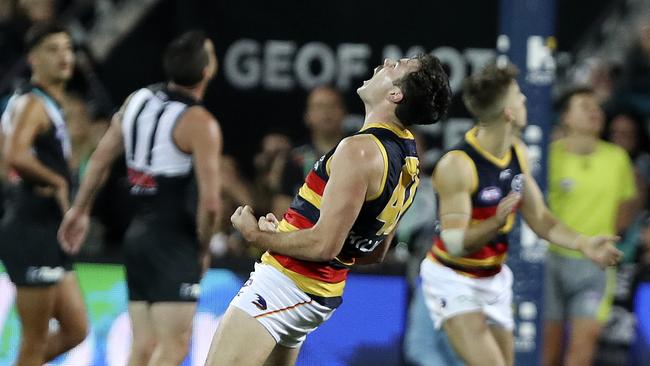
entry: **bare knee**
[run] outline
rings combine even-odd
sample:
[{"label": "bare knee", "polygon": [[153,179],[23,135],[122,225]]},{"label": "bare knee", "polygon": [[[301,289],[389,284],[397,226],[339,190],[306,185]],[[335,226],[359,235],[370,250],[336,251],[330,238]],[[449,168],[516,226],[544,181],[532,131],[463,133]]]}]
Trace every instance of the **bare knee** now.
[{"label": "bare knee", "polygon": [[132,344],[131,350],[131,354],[130,358],[133,360],[133,364],[143,365],[147,364],[153,353],[156,347],[156,342],[155,338],[151,337],[139,337],[133,339]]},{"label": "bare knee", "polygon": [[443,325],[454,350],[467,366],[507,366],[506,357],[502,352],[482,317],[475,314],[468,314],[455,317],[447,320]]},{"label": "bare knee", "polygon": [[160,339],[156,347],[156,351],[160,353],[160,357],[164,360],[181,363],[189,351],[190,337],[190,333],[188,332],[184,334],[171,335],[162,339]]}]

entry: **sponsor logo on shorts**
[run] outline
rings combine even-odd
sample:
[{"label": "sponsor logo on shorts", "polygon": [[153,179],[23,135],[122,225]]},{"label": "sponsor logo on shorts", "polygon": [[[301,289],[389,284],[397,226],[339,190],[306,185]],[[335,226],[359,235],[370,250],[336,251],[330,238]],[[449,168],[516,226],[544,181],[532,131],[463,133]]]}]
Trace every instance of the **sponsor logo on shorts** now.
[{"label": "sponsor logo on shorts", "polygon": [[197,283],[191,284],[193,283],[182,283],[180,287],[180,289],[179,294],[182,299],[190,299],[195,300],[199,298],[201,290],[200,286],[201,285]]},{"label": "sponsor logo on shorts", "polygon": [[502,196],[502,192],[501,189],[495,186],[489,186],[480,191],[479,195],[479,199],[484,202],[494,202],[500,200]]},{"label": "sponsor logo on shorts", "polygon": [[55,267],[43,266],[41,267],[31,266],[27,268],[26,277],[26,281],[29,283],[53,283],[57,282],[62,279],[65,273],[65,269],[60,266]]},{"label": "sponsor logo on shorts", "polygon": [[260,295],[256,293],[255,296],[256,294],[257,299],[251,302],[259,309],[262,310],[267,310],[267,304],[264,298]]}]

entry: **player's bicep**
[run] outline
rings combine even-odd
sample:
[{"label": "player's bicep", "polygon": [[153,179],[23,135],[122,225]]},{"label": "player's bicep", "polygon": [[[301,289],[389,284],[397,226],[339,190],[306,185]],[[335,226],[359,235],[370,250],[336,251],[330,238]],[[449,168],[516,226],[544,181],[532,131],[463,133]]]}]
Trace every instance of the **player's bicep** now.
[{"label": "player's bicep", "polygon": [[124,151],[123,138],[121,126],[121,113],[116,113],[113,117],[111,124],[100,140],[96,149],[93,155],[94,161],[102,161],[106,167],[115,160]]},{"label": "player's bicep", "polygon": [[201,199],[216,202],[220,193],[221,182],[219,173],[221,161],[222,141],[222,137],[218,122],[212,118],[197,121],[188,135],[195,165],[195,172],[199,187],[199,191]]},{"label": "player's bicep", "polygon": [[[331,158],[330,167],[330,176],[321,199],[320,216],[314,228],[322,234],[328,248],[338,253],[364,204],[369,184],[369,174],[372,169],[375,157],[368,158],[361,149],[360,144],[351,143],[342,143]],[[383,170],[383,161],[381,166]]]},{"label": "player's bicep", "polygon": [[472,169],[473,167],[469,161],[459,155],[445,155],[438,164],[433,179],[434,188],[438,196],[438,210],[441,229],[464,229],[468,227],[470,220],[472,207],[471,200],[471,193],[477,183],[475,182],[476,176]]},{"label": "player's bicep", "polygon": [[27,95],[23,97],[19,100],[17,105],[12,123],[12,131],[7,138],[7,156],[9,161],[13,160],[12,158],[19,154],[29,151],[36,137],[45,127],[47,116],[42,105],[35,97]]}]

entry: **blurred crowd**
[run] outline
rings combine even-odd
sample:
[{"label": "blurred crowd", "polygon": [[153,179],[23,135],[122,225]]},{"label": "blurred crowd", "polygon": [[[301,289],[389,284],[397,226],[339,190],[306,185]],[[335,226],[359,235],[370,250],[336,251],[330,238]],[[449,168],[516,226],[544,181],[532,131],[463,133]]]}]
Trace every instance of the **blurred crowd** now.
[{"label": "blurred crowd", "polygon": [[[626,263],[636,262],[644,266],[650,266],[650,203],[648,199],[650,179],[650,142],[648,135],[650,124],[650,21],[640,23],[635,30],[636,36],[632,47],[626,51],[622,62],[607,61],[600,59],[588,59],[579,66],[576,71],[567,77],[566,83],[588,86],[594,90],[606,115],[606,123],[602,131],[602,138],[623,148],[628,154],[634,166],[637,190],[636,204],[628,208],[628,212],[621,212],[620,215],[631,217],[623,220],[626,224],[620,231]],[[562,126],[557,125],[552,138],[559,138],[563,135]]]}]

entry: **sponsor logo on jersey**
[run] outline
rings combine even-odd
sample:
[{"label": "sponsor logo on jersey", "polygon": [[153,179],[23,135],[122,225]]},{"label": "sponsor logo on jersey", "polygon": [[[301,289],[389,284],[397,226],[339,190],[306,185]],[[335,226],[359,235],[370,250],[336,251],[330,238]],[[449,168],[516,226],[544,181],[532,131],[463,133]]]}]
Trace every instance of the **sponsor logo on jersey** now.
[{"label": "sponsor logo on jersey", "polygon": [[501,171],[499,175],[499,180],[507,180],[511,178],[512,174],[512,173],[511,169],[506,169],[502,171]]},{"label": "sponsor logo on jersey", "polygon": [[493,186],[489,186],[480,191],[479,195],[479,199],[484,202],[494,202],[500,200],[502,196],[502,192],[500,188]]},{"label": "sponsor logo on jersey", "polygon": [[523,174],[517,174],[513,179],[511,183],[511,187],[512,191],[522,193],[524,188],[524,178]]},{"label": "sponsor logo on jersey", "polygon": [[313,170],[318,170],[320,165],[322,165],[324,161],[325,157],[325,155],[323,155],[315,162],[313,166]]},{"label": "sponsor logo on jersey", "polygon": [[263,310],[267,310],[267,304],[264,298],[260,295],[256,293],[255,296],[256,294],[257,299],[252,301],[252,302],[258,309]]},{"label": "sponsor logo on jersey", "polygon": [[140,195],[155,194],[158,188],[157,183],[155,179],[152,175],[133,169],[129,168],[127,172],[128,174],[128,180],[131,187],[131,193],[135,195]]}]

